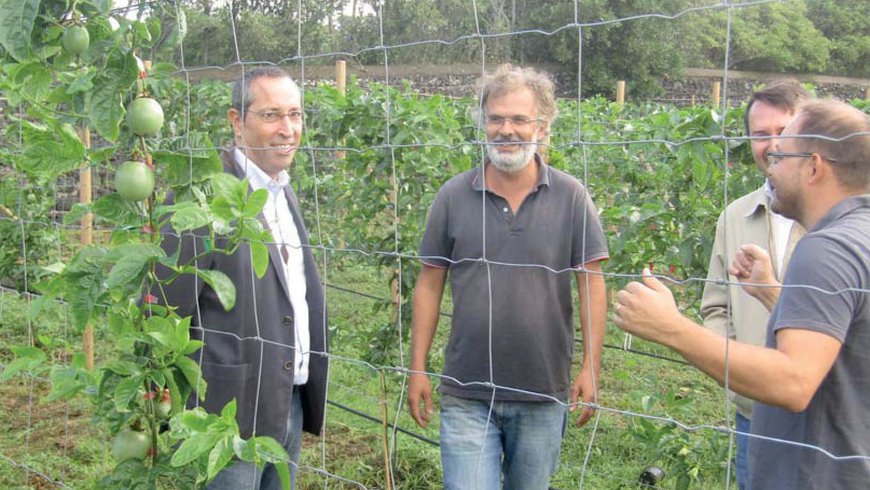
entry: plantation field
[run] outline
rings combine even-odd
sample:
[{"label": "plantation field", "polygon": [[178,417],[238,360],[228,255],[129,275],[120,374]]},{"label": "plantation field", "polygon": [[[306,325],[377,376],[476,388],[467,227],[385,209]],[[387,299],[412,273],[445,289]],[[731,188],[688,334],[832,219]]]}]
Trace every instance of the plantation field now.
[{"label": "plantation field", "polygon": [[[553,488],[578,488],[582,479],[585,488],[636,488],[637,477],[646,466],[658,465],[666,469],[662,488],[675,488],[681,471],[690,478],[692,488],[724,488],[724,463],[728,449],[728,436],[706,428],[689,432],[654,418],[673,419],[689,426],[702,425],[725,426],[723,390],[688,366],[614,348],[605,349],[601,378],[600,413],[584,428],[568,427],[560,467],[552,483]],[[392,480],[398,489],[440,488],[440,458],[438,448],[437,413],[427,431],[416,427],[399,401],[404,402],[402,377],[395,369],[376,369],[361,360],[373,356],[369,332],[389,319],[390,310],[376,307],[377,301],[358,293],[386,299],[390,293],[376,267],[364,264],[346,264],[339,260],[327,272],[327,281],[337,287],[327,289],[333,333],[331,346],[334,356],[331,369],[327,428],[323,439],[307,435],[300,463],[299,488],[322,488],[324,478],[317,467],[370,488],[387,488],[383,447],[392,447]],[[112,464],[105,428],[91,423],[88,405],[80,398],[68,403],[47,401],[48,383],[43,379],[21,378],[0,383],[2,402],[0,425],[10,428],[0,436],[0,488],[53,488],[41,477],[15,464],[23,464],[72,488],[87,488]],[[25,301],[8,292],[0,297],[2,346],[21,344],[28,333]],[[68,349],[76,349],[79,341],[67,324],[63,307],[30,319],[34,336],[69,340]],[[440,355],[449,327],[448,319],[442,319],[433,353],[433,370],[440,371]],[[388,422],[432,441],[422,441],[405,433],[382,429],[382,398],[385,394]],[[623,346],[624,336],[611,326],[607,339],[608,346]],[[669,354],[635,339],[631,348],[661,355]],[[97,338],[97,356],[111,349],[111,338]],[[360,488],[332,477],[329,488]],[[651,416],[643,421],[622,412],[641,413]],[[350,412],[338,405],[369,415],[375,422]],[[63,348],[52,349],[56,357],[68,355]],[[3,363],[10,361],[8,350],[3,347]],[[380,386],[383,371],[386,391]]]}]

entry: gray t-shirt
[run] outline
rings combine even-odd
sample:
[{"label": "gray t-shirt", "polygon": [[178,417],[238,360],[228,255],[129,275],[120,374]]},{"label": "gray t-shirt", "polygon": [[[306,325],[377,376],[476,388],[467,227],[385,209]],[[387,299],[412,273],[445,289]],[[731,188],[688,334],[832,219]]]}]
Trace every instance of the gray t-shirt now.
[{"label": "gray t-shirt", "polygon": [[[483,188],[479,167],[454,177],[440,189],[431,207],[421,250],[424,263],[437,267],[448,268],[454,308],[450,336],[445,351],[444,374],[463,383],[487,382],[566,400],[569,396],[574,333],[572,318],[571,268],[608,257],[606,243],[596,210],[584,186],[571,175],[541,164],[538,183],[514,215],[505,199]],[[443,378],[441,392],[464,398],[489,399],[493,389],[478,384],[462,385]],[[546,400],[533,394],[498,389],[496,400]],[[484,230],[486,239],[485,255],[490,267],[480,259],[484,257]]]},{"label": "gray t-shirt", "polygon": [[[775,331],[784,328],[798,328],[825,333],[842,342],[840,353],[805,411],[796,413],[761,403],[755,405],[751,428],[751,433],[818,447],[836,456],[870,456],[870,293],[851,290],[832,295],[805,287],[784,287],[769,322],[767,346],[776,347]],[[849,289],[870,289],[870,195],[848,198],[836,205],[796,247],[784,279],[784,285],[808,285],[828,292]],[[816,449],[751,437],[749,449],[749,479],[751,490],[784,489],[864,489],[870,487],[870,460],[857,458],[836,460]]]}]

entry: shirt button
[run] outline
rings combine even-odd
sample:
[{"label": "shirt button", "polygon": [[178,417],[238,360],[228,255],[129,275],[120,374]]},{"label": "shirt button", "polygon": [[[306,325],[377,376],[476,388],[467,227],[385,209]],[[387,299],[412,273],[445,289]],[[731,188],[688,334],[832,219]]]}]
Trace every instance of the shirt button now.
[{"label": "shirt button", "polygon": [[290,315],[288,315],[283,318],[283,323],[288,326],[293,324],[293,317]]},{"label": "shirt button", "polygon": [[283,365],[283,367],[285,370],[292,371],[294,367],[294,365],[292,361],[286,361]]},{"label": "shirt button", "polygon": [[503,212],[507,213],[509,212],[509,208],[508,207],[504,207],[503,210]]}]

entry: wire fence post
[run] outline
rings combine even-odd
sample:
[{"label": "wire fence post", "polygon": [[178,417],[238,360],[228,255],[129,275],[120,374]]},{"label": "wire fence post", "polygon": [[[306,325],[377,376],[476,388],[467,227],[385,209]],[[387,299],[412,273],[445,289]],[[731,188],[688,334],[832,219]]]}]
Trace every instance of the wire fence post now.
[{"label": "wire fence post", "polygon": [[626,81],[622,80],[617,81],[616,98],[616,102],[619,106],[623,106],[625,102]]}]

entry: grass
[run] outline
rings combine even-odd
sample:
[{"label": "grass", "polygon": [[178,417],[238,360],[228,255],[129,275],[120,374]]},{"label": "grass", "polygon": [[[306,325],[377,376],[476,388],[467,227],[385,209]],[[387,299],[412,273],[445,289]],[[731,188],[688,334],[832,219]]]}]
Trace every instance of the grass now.
[{"label": "grass", "polygon": [[[660,488],[675,488],[680,474],[690,475],[690,488],[725,488],[723,464],[728,450],[728,436],[707,428],[688,431],[674,426],[671,419],[690,426],[725,426],[726,405],[723,390],[691,367],[616,349],[605,349],[600,385],[600,409],[598,417],[581,429],[570,425],[564,439],[560,467],[551,484],[556,489],[584,488],[599,489],[637,488],[637,477],[646,466],[663,466],[667,475]],[[375,352],[382,347],[371,339],[390,322],[391,310],[381,302],[336,288],[327,289],[334,359],[331,364],[329,399],[375,418],[377,423],[333,405],[328,406],[327,426],[323,437],[306,436],[301,457],[298,489],[322,488],[326,478],[330,488],[386,488],[388,479],[385,456],[391,461],[389,479],[398,489],[441,489],[440,454],[437,446],[382,426],[382,410],[386,408],[386,420],[430,440],[438,441],[438,414],[425,430],[415,426],[405,407],[403,375],[386,367],[399,364],[398,349]],[[19,378],[0,384],[0,426],[10,428],[0,435],[0,488],[54,488],[53,484],[24,469],[24,465],[75,488],[88,488],[111,463],[99,428],[90,423],[87,403],[78,399],[69,404],[44,402],[49,390],[46,380]],[[24,344],[31,335],[38,338],[71,339],[67,348],[59,341],[52,343],[56,357],[62,358],[78,348],[77,335],[66,330],[63,310],[48,311],[28,323],[26,302],[15,294],[0,294],[0,364],[11,360],[10,346]],[[331,284],[379,298],[389,298],[389,286],[376,265],[340,259],[330,263],[326,279]],[[449,330],[449,320],[442,319],[432,352],[433,369],[441,368],[441,352]],[[635,339],[632,348],[672,357],[665,349]],[[613,327],[608,330],[607,344],[623,346],[624,335]],[[394,362],[369,364],[360,360],[375,358],[382,354]],[[442,309],[449,311],[449,294]],[[660,419],[631,416],[640,413]],[[405,344],[404,363],[410,362]]]}]

